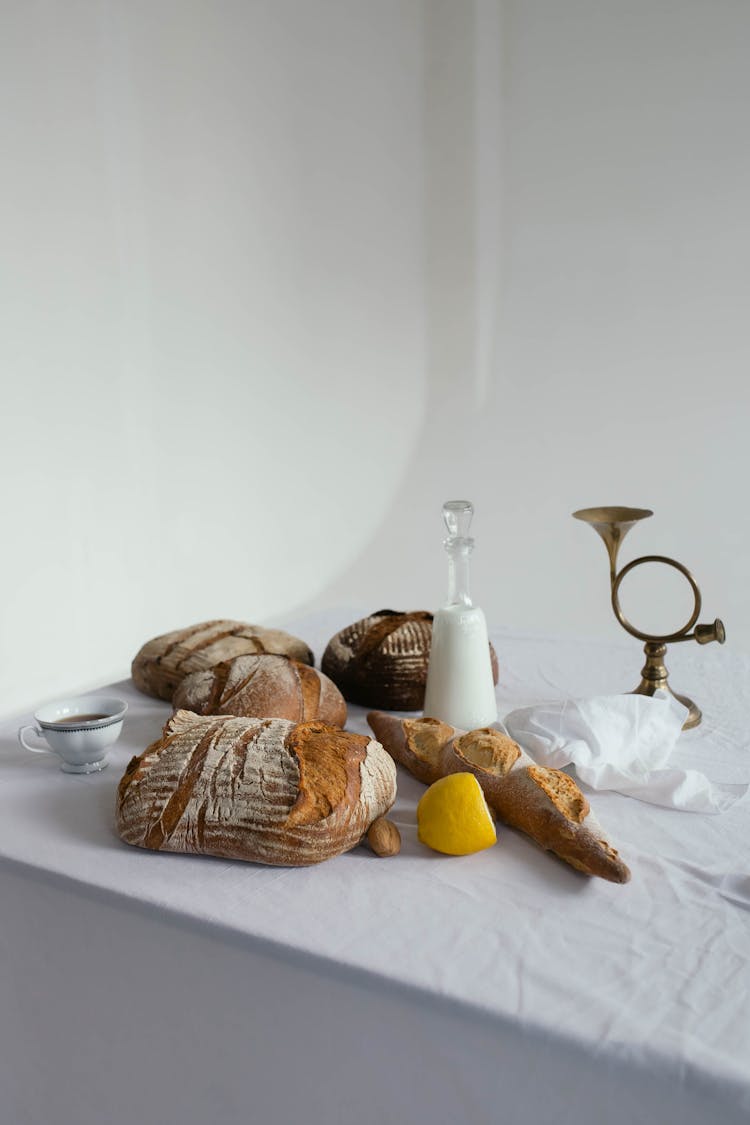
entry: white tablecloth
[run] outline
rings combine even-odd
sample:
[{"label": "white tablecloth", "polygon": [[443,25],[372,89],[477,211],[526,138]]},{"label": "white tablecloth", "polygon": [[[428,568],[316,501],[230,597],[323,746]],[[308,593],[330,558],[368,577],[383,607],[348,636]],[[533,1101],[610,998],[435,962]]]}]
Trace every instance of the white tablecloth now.
[{"label": "white tablecloth", "polygon": [[[584,877],[501,825],[497,846],[474,856],[449,859],[426,850],[416,839],[415,806],[423,787],[399,770],[399,797],[392,815],[402,830],[403,852],[385,861],[362,848],[312,869],[286,869],[146,852],[123,845],[113,831],[114,794],[127,760],[157,736],[170,710],[124,683],[113,686],[131,708],[108,770],[87,777],[62,774],[52,756],[28,754],[15,743],[19,715],[0,724],[0,1077],[2,1125],[279,1122],[440,1122],[611,1125],[750,1121],[750,803],[745,799],[717,817],[671,811],[611,793],[589,794],[593,809],[633,872],[624,887]],[[674,762],[700,769],[716,782],[750,779],[750,660],[724,649],[682,645],[667,656],[673,683],[703,706],[704,723],[680,739]],[[500,659],[499,713],[537,700],[614,692],[637,683],[642,654],[637,644],[531,637],[497,629],[492,635]],[[330,612],[298,623],[296,630],[320,655],[326,639],[353,616]],[[363,711],[352,707],[349,727],[366,731]]]}]

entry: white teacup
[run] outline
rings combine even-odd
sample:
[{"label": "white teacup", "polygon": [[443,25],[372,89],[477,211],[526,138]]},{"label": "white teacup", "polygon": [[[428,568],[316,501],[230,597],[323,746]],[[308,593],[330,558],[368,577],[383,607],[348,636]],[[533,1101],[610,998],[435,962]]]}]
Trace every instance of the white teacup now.
[{"label": "white teacup", "polygon": [[[70,773],[88,773],[102,770],[107,766],[106,755],[109,748],[115,743],[121,732],[127,704],[120,698],[91,694],[61,700],[41,707],[34,715],[35,723],[21,727],[18,732],[19,741],[25,749],[35,752],[53,752],[61,758],[61,770]],[[34,745],[24,739],[27,731],[46,741],[47,745]]]}]

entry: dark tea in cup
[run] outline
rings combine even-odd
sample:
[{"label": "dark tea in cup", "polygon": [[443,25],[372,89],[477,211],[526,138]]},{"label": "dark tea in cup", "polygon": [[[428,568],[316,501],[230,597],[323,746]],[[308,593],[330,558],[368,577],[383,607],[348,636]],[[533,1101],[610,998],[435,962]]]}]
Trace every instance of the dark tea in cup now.
[{"label": "dark tea in cup", "polygon": [[56,723],[63,724],[75,725],[102,720],[110,716],[105,713],[89,713],[69,716],[54,720]]}]

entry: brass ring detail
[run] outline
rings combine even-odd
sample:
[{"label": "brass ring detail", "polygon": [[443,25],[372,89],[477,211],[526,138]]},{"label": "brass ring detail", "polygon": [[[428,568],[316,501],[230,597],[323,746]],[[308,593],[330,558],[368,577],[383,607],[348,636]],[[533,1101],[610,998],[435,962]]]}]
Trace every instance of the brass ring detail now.
[{"label": "brass ring detail", "polygon": [[[701,609],[701,594],[692,574],[684,565],[668,557],[656,555],[650,555],[635,559],[622,568],[615,580],[612,587],[611,601],[613,610],[619,622],[630,634],[643,641],[664,644],[687,638],[685,636],[696,623]],[[648,634],[637,630],[626,618],[621,609],[619,599],[619,588],[623,579],[631,570],[640,565],[649,562],[663,563],[672,567],[682,573],[688,580],[694,593],[695,603],[694,611],[686,624],[680,630],[669,635],[660,636]]]}]

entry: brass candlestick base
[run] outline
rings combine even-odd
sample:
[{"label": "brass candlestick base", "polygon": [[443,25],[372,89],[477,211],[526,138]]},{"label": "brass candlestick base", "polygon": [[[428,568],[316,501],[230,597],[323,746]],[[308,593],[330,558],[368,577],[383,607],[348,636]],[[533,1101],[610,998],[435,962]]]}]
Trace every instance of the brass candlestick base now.
[{"label": "brass candlestick base", "polygon": [[[722,622],[717,618],[712,624],[695,625],[701,609],[701,595],[693,576],[680,562],[664,556],[648,555],[631,561],[617,574],[617,558],[622,541],[630,529],[640,520],[651,516],[653,511],[645,509],[609,506],[578,510],[573,516],[593,526],[605,543],[610,563],[611,605],[618,620],[629,633],[645,642],[646,662],[641,672],[641,681],[632,693],[652,696],[659,690],[667,691],[689,709],[682,729],[689,729],[698,725],[702,717],[701,711],[693,701],[672,691],[668,683],[668,674],[664,661],[667,644],[694,639],[701,645],[715,641],[724,644],[725,632]],[[624,617],[619,600],[619,588],[624,577],[635,567],[649,562],[653,562],[671,566],[681,572],[691,585],[694,597],[694,609],[687,623],[679,630],[668,635],[656,636],[639,631]]]},{"label": "brass candlestick base", "polygon": [[681,729],[689,729],[696,726],[701,722],[702,714],[697,705],[687,697],[673,692],[668,683],[668,672],[664,663],[664,657],[667,650],[666,645],[654,642],[646,642],[644,649],[646,656],[646,662],[641,672],[641,681],[632,693],[652,696],[659,690],[667,691],[688,709],[688,715]]}]

